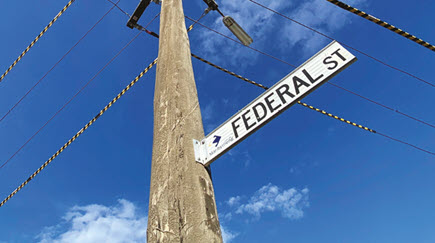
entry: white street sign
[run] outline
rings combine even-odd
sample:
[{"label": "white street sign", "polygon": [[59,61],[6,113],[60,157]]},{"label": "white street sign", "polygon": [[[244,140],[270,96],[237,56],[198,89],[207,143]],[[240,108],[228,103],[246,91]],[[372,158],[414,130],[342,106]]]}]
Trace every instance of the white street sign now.
[{"label": "white street sign", "polygon": [[194,140],[194,145],[196,161],[206,165],[208,165],[230,149],[294,104],[347,67],[355,61],[356,57],[335,41],[334,41],[327,46],[258,97],[209,134],[203,140],[199,141]]}]

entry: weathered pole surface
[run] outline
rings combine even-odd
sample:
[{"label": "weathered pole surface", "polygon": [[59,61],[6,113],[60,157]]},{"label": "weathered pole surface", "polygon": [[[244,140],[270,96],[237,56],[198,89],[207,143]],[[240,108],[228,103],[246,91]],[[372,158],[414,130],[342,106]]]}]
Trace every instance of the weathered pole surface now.
[{"label": "weathered pole surface", "polygon": [[204,133],[191,60],[190,46],[185,25],[182,0],[163,0],[161,10],[159,49],[154,102],[154,132],[151,179],[148,220],[147,237],[148,243],[161,242],[174,242],[203,243],[222,242],[221,232],[217,214],[212,181],[204,166],[195,161],[192,139],[200,139],[204,137]]}]

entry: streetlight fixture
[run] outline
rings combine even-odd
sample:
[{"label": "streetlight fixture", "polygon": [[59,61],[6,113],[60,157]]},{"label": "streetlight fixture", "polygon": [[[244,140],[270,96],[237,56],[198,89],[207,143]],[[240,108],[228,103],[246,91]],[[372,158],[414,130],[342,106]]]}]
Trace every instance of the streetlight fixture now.
[{"label": "streetlight fixture", "polygon": [[228,29],[246,46],[249,46],[253,41],[253,40],[237,23],[232,17],[228,16],[224,16],[223,18],[223,22]]},{"label": "streetlight fixture", "polygon": [[248,46],[254,41],[233,18],[229,16],[225,16],[218,8],[218,4],[213,0],[203,0],[208,6],[210,10],[216,10],[223,18],[223,22],[226,27],[238,38],[243,45]]}]

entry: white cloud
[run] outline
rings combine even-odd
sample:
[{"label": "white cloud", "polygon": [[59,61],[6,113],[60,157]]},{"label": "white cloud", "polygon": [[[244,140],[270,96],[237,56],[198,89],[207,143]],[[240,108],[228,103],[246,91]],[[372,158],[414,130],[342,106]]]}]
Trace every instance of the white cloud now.
[{"label": "white cloud", "polygon": [[229,243],[235,238],[238,236],[238,233],[235,233],[230,231],[225,227],[221,225],[221,229],[223,241],[225,243]]},{"label": "white cloud", "polygon": [[252,160],[252,158],[249,152],[248,151],[244,151],[243,153],[244,157],[244,163],[245,167],[248,167],[250,164]]},{"label": "white cloud", "polygon": [[247,213],[252,215],[258,220],[263,212],[273,212],[278,211],[284,217],[292,220],[302,218],[304,215],[303,209],[309,207],[308,195],[309,191],[307,188],[300,190],[293,188],[283,190],[276,186],[270,183],[262,187],[250,198],[246,204],[242,204],[237,208],[236,213],[239,214]]},{"label": "white cloud", "polygon": [[203,111],[202,109],[202,114],[204,121],[208,121],[213,119],[214,113],[216,112],[215,109],[215,102],[213,101],[211,101],[205,105]]},{"label": "white cloud", "polygon": [[[293,220],[302,218],[304,215],[303,209],[309,207],[308,196],[309,190],[306,188],[299,190],[292,188],[285,190],[283,190],[276,186],[269,183],[258,190],[254,194],[245,204],[241,204],[241,201],[244,196],[239,196],[231,197],[225,202],[235,213],[240,215],[246,213],[254,216],[254,219],[258,220],[261,216],[262,213],[279,211],[283,217]],[[232,212],[226,212],[228,213],[219,214],[219,218],[221,222],[221,226],[222,236],[225,243],[229,243],[230,242],[239,235],[239,233],[230,231],[226,227],[233,218]]]},{"label": "white cloud", "polygon": [[237,97],[236,97],[230,101],[231,100],[224,98],[217,100],[210,100],[205,103],[205,105],[201,105],[201,114],[203,119],[203,123],[205,130],[207,134],[209,133],[218,127],[219,123],[220,122],[224,122],[227,117],[221,117],[216,115],[226,111],[229,107],[236,107],[238,106],[237,101]]},{"label": "white cloud", "polygon": [[251,163],[252,161],[252,157],[249,151],[241,151],[244,150],[239,147],[236,147],[226,153],[229,155],[232,161],[243,162],[244,167],[248,167]]},{"label": "white cloud", "polygon": [[217,109],[214,101],[213,100],[204,105],[202,110],[201,110],[205,131],[207,134],[215,129],[217,126],[213,121],[215,121],[215,114]]},{"label": "white cloud", "polygon": [[[273,13],[260,8],[257,6],[246,0],[235,1],[233,0],[222,0],[219,4],[221,11],[226,15],[230,16],[235,19],[238,24],[253,38],[257,46],[266,39],[265,35],[271,32],[274,20],[272,17]],[[217,34],[207,30],[201,31],[199,37],[202,49],[208,54],[212,54],[210,58],[216,61],[226,60],[230,65],[241,67],[246,67],[248,63],[255,61],[259,53],[257,53],[242,47],[238,44],[217,35]],[[215,17],[214,23],[208,25],[208,26],[234,39],[238,39],[223,25],[221,16],[214,12],[213,12],[208,15]],[[266,0],[263,4],[276,9],[281,10],[292,5],[292,2],[288,0]]]},{"label": "white cloud", "polygon": [[[309,30],[277,15],[247,0],[220,0],[219,6],[223,13],[233,17],[254,40],[252,46],[261,50],[269,50],[277,48],[281,56],[295,53],[294,47],[302,51],[304,55],[312,54],[325,44],[328,40]],[[323,0],[291,1],[293,0],[258,0],[259,3],[293,18],[324,33],[330,34],[339,30],[346,24],[350,22],[350,14]],[[201,50],[205,50],[209,57],[212,61],[223,62],[227,63],[238,68],[247,66],[256,62],[259,54],[247,48],[243,48],[239,45],[207,30],[202,30],[199,35]],[[223,25],[221,16],[214,12],[210,12],[208,19],[214,18],[214,22],[206,24],[210,27],[226,35],[236,39],[228,29]],[[363,3],[367,0],[349,0],[348,3],[353,5]]]},{"label": "white cloud", "polygon": [[226,202],[229,206],[233,206],[239,204],[241,198],[239,197],[241,196],[238,196],[234,197],[230,197],[230,199]]},{"label": "white cloud", "polygon": [[230,211],[229,213],[219,214],[220,227],[222,235],[223,241],[225,243],[229,243],[235,238],[240,234],[238,233],[228,229],[226,225],[227,225],[226,223],[230,221],[232,218],[232,214]]},{"label": "white cloud", "polygon": [[70,209],[63,218],[62,225],[47,227],[36,237],[41,243],[86,243],[103,242],[107,243],[142,242],[146,242],[146,234],[147,220],[146,216],[139,216],[135,205],[127,200],[121,199],[118,205],[111,207],[95,204],[84,206],[76,206]]},{"label": "white cloud", "polygon": [[219,219],[221,222],[230,221],[232,218],[232,214],[230,211],[229,213],[219,214]]},{"label": "white cloud", "polygon": [[[291,13],[291,17],[299,22],[300,22],[325,34],[330,34],[337,31],[345,26],[345,24],[350,23],[350,14],[338,8],[324,0],[309,0],[311,1],[306,1],[300,5]],[[309,30],[293,22],[288,22],[283,29],[283,33],[280,43],[283,43],[282,47],[287,48],[296,46],[301,47],[305,55],[311,50],[316,50],[321,48],[329,40],[312,31]],[[347,2],[352,5],[365,2],[367,0],[348,0]]]}]

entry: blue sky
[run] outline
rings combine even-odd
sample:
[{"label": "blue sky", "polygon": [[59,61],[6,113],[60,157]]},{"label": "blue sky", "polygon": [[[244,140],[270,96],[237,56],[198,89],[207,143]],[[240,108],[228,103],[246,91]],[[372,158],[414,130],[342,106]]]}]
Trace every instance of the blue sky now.
[{"label": "blue sky", "polygon": [[[226,242],[434,242],[435,157],[412,148],[342,123],[300,106],[295,105],[212,164],[214,186],[219,215]],[[149,191],[152,145],[154,68],[122,98],[39,175],[0,209],[0,242],[102,242],[107,235],[115,242],[144,242]],[[103,20],[0,124],[0,162],[4,162],[127,43],[136,35],[137,31],[125,27],[128,17],[114,8]],[[143,33],[18,154],[0,172],[0,198],[4,198],[20,184],[92,118],[157,56],[158,41]],[[360,50],[433,83],[434,54],[429,50],[329,3],[325,0],[292,1],[284,0],[257,0],[262,3]],[[112,5],[105,0],[89,1],[77,0],[0,84],[0,115],[5,114]],[[382,65],[352,50],[359,60],[330,81],[348,89],[433,124],[435,120],[433,88],[410,77]],[[254,39],[252,46],[298,66],[329,43],[329,40],[246,1],[220,0],[219,4],[223,12],[234,17]],[[304,99],[307,103],[410,143],[435,152],[435,130],[326,84]],[[191,52],[269,87],[294,69],[227,40],[197,25],[190,34]],[[208,133],[264,91],[193,59],[194,68],[205,132]],[[0,6],[2,28],[0,68],[4,71],[68,1],[41,0],[37,1],[3,1]],[[434,44],[435,34],[433,30],[435,2],[427,0],[414,4],[404,1],[349,0],[353,5]],[[184,1],[185,14],[193,19],[199,17],[205,7],[203,0]],[[228,34],[217,13],[212,12],[200,22]],[[152,3],[139,22],[145,26],[158,12],[160,7]],[[121,0],[119,5],[129,13],[134,11],[138,1]],[[148,28],[158,32],[158,20]]]}]

